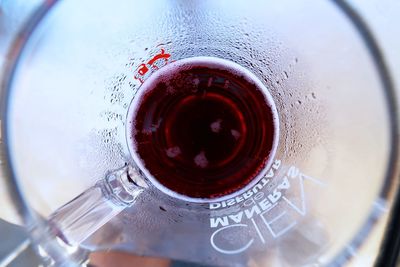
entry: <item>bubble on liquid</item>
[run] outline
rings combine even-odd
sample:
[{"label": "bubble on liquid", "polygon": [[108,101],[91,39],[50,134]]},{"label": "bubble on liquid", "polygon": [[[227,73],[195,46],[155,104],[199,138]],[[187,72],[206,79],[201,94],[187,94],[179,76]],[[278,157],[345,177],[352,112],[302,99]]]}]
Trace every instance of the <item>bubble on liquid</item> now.
[{"label": "bubble on liquid", "polygon": [[172,86],[168,84],[167,87],[166,91],[167,91],[168,94],[173,94],[175,91],[174,87],[172,87]]},{"label": "bubble on liquid", "polygon": [[181,149],[177,146],[169,148],[166,151],[167,156],[171,158],[173,158],[179,155],[180,153],[181,155]]},{"label": "bubble on liquid", "polygon": [[206,168],[207,167],[209,163],[207,159],[204,151],[202,151],[197,155],[195,156],[194,161],[196,165],[202,168]]},{"label": "bubble on liquid", "polygon": [[241,135],[240,132],[234,129],[231,129],[231,132],[232,136],[236,139],[234,140],[238,140],[239,139]]},{"label": "bubble on liquid", "polygon": [[[213,68],[224,70],[228,69],[229,71],[238,76],[238,79],[242,79],[255,84],[260,91],[264,93],[265,101],[269,106],[272,101],[270,99],[268,90],[259,83],[253,81],[254,75],[248,71],[236,67],[235,64],[227,62],[223,64],[218,60],[220,59],[209,61],[210,59],[205,57],[190,59],[186,59],[168,64],[164,67],[155,73],[141,86],[139,95],[136,98],[132,103],[129,113],[133,117],[136,113],[138,105],[147,91],[151,89],[151,85],[154,79],[160,83],[163,81],[167,82],[174,78],[174,84],[181,81],[186,86],[181,86],[183,90],[190,90],[192,85],[196,85],[195,76],[189,79],[190,83],[183,81],[182,77],[178,78],[180,72],[186,69],[190,70],[194,64],[206,66],[208,68]],[[197,150],[194,154],[192,154],[189,160],[200,168],[206,168],[214,164],[211,164],[212,157],[204,151]],[[182,150],[178,147],[168,147],[163,149],[162,154],[171,157],[182,156]],[[223,123],[218,126],[218,120],[215,118],[209,122],[208,127],[211,127],[210,131],[220,131],[219,127],[226,127]],[[236,129],[227,128],[227,129],[235,140],[239,139],[246,132],[240,132]],[[132,142],[133,148],[138,147],[133,139]],[[179,74],[172,78],[171,77],[171,69],[173,70],[173,74]],[[130,122],[130,128],[134,126],[134,122]],[[229,87],[229,80],[226,80],[226,86]],[[265,68],[265,72],[272,71],[268,68]],[[222,79],[215,82],[224,82]],[[205,80],[205,86],[207,86],[207,80]],[[258,69],[258,64],[256,64],[255,68]],[[246,63],[246,59],[241,60]],[[274,113],[274,117],[278,117]],[[151,127],[151,124],[146,127]],[[181,153],[180,156],[177,152]],[[185,148],[182,145],[181,148]]]},{"label": "bubble on liquid", "polygon": [[222,120],[220,119],[218,119],[218,120],[210,124],[211,131],[215,133],[219,133],[220,132],[222,127],[221,128],[221,124]]},{"label": "bubble on liquid", "polygon": [[208,80],[207,85],[207,87],[210,87],[212,85],[213,79],[211,76]]}]

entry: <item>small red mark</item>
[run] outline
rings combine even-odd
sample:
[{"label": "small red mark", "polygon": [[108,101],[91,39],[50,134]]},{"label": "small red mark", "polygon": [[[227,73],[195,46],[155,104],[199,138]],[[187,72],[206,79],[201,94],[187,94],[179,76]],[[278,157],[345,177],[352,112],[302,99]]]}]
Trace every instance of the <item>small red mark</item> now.
[{"label": "small red mark", "polygon": [[144,82],[143,78],[146,73],[147,73],[149,69],[148,68],[145,64],[140,64],[138,68],[135,71],[134,79],[138,79],[142,84]]},{"label": "small red mark", "polygon": [[135,71],[134,79],[136,79],[143,83],[145,79],[144,78],[146,74],[149,70],[150,69],[154,71],[167,64],[168,64],[168,61],[171,56],[171,55],[167,53],[166,54],[164,49],[162,48],[161,47],[161,51],[150,59],[146,64],[144,63],[140,64],[136,70]]}]

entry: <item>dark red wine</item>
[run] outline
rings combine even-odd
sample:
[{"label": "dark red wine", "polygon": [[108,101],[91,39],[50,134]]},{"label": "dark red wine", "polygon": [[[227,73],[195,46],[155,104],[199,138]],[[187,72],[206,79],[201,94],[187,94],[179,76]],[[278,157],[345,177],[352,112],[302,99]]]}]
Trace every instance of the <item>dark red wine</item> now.
[{"label": "dark red wine", "polygon": [[157,71],[143,84],[131,105],[128,117],[128,134],[134,158],[145,171],[146,175],[168,193],[173,192],[193,198],[217,198],[238,191],[254,179],[265,167],[273,152],[277,130],[275,109],[269,94],[259,81],[254,81],[255,77],[241,67],[233,63],[209,58],[193,58],[174,62]]}]

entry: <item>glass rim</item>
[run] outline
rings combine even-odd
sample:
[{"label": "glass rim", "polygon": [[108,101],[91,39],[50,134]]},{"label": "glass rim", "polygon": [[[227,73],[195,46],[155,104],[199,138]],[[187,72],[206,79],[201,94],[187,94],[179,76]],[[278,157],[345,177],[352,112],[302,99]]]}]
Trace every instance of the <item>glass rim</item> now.
[{"label": "glass rim", "polygon": [[[4,66],[1,84],[1,127],[3,143],[1,149],[4,155],[3,164],[1,164],[0,169],[4,174],[4,178],[9,195],[15,208],[25,225],[38,227],[43,234],[48,234],[42,219],[30,206],[26,200],[20,188],[17,176],[13,167],[9,145],[8,120],[9,101],[15,74],[22,59],[28,42],[42,20],[60,0],[48,0],[42,2],[33,12],[19,31],[10,46]],[[360,14],[348,3],[344,0],[329,0],[340,10],[356,30],[370,55],[381,84],[386,102],[386,111],[389,119],[390,129],[388,161],[383,183],[375,201],[384,200],[391,194],[392,186],[398,178],[399,152],[398,123],[399,121],[395,88],[383,54],[371,30]],[[382,212],[372,205],[371,209],[362,226],[353,236],[349,244],[339,251],[328,266],[342,265],[353,257],[354,251],[358,250],[367,238],[370,231],[378,221],[381,216]],[[384,266],[389,262],[395,262],[400,240],[400,228],[395,227],[400,221],[400,209],[399,208],[390,215],[387,228],[391,232],[385,232],[381,249],[378,253],[377,264]],[[392,206],[400,208],[400,194],[396,188]],[[62,253],[62,248],[55,249]]]}]

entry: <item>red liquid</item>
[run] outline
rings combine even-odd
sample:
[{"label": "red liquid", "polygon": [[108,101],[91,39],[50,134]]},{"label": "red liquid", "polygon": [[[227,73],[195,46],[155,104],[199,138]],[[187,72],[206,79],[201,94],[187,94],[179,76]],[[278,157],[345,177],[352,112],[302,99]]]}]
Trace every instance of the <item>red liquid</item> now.
[{"label": "red liquid", "polygon": [[174,192],[194,198],[215,198],[232,193],[242,188],[255,178],[265,166],[273,149],[274,139],[276,130],[274,115],[271,106],[262,90],[244,74],[228,66],[224,68],[212,61],[208,63],[203,59],[199,64],[197,60],[173,63],[158,71],[144,83],[132,105],[129,118],[132,127],[128,129],[132,142],[132,148],[143,166],[160,184]]}]

